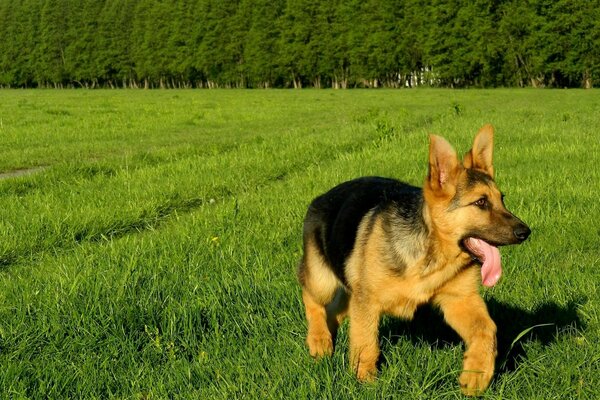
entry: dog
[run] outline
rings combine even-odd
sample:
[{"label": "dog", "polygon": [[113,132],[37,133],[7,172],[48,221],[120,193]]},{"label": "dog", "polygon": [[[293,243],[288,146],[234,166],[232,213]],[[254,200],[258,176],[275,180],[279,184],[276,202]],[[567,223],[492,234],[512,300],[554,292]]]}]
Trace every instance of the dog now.
[{"label": "dog", "polygon": [[521,243],[527,239],[531,232],[528,226],[505,208],[502,194],[494,181],[494,168],[492,164],[494,130],[491,125],[484,125],[475,136],[472,148],[460,163],[454,148],[442,137],[430,134],[428,175],[421,189],[394,179],[375,177],[364,177],[342,183],[311,201],[303,224],[303,255],[297,270],[308,327],[306,342],[312,357],[331,355],[338,325],[349,316],[350,363],[359,381],[371,381],[376,377],[379,354],[378,325],[383,313],[411,320],[418,306],[428,303],[440,308],[447,324],[458,333],[466,345],[459,383],[464,394],[479,395],[488,387],[493,375],[496,355],[496,327],[479,292],[479,282],[488,287],[495,286],[502,272],[498,246]]}]

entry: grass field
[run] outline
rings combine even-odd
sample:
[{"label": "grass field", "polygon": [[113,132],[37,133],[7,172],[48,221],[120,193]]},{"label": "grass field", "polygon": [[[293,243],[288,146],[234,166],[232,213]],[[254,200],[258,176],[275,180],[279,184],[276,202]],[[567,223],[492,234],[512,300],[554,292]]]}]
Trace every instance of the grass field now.
[{"label": "grass field", "polygon": [[504,276],[496,288],[481,290],[499,329],[498,371],[485,398],[537,399],[600,398],[600,203],[597,198],[600,187],[600,91],[503,90],[199,91],[0,91],[0,172],[43,166],[34,174],[0,179],[0,395],[4,398],[290,398],[294,399],[461,398],[457,382],[463,356],[462,344],[433,309],[421,309],[412,323],[385,317],[380,332],[382,355],[379,378],[374,384],[358,384],[348,369],[347,324],[342,327],[334,356],[315,363],[304,346],[305,321],[294,267],[301,254],[301,221],[311,199],[339,182],[362,175],[393,176],[420,186],[426,174],[427,132],[441,133],[462,153],[468,150],[476,130],[487,121],[496,126],[495,168],[508,207],[532,227],[532,237],[521,246],[502,248]]}]

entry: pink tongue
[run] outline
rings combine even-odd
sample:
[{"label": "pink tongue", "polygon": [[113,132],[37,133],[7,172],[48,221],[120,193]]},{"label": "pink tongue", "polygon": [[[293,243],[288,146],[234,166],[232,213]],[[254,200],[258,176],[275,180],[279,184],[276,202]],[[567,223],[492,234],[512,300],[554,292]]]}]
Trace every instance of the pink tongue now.
[{"label": "pink tongue", "polygon": [[501,276],[502,272],[499,249],[482,240],[474,238],[469,238],[467,241],[468,248],[475,253],[479,257],[483,263],[481,271],[483,285],[490,287],[494,286],[497,283]]}]

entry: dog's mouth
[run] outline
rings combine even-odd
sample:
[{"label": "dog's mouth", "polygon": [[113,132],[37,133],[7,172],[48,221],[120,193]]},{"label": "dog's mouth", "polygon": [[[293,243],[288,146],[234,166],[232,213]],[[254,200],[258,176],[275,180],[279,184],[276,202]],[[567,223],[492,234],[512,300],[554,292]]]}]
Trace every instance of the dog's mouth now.
[{"label": "dog's mouth", "polygon": [[500,253],[497,247],[490,244],[484,240],[472,237],[467,237],[462,242],[464,248],[472,257],[476,261],[480,263],[482,267],[481,269],[482,283],[488,287],[493,287],[499,280],[502,274],[502,269],[501,264]]}]

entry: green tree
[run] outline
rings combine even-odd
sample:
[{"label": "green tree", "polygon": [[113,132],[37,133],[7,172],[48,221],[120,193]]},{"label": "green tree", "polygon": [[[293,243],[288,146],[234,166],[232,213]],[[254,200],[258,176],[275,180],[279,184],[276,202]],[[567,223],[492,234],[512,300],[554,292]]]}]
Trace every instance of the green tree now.
[{"label": "green tree", "polygon": [[325,42],[324,52],[323,69],[331,81],[331,86],[335,88],[347,88],[352,84],[351,80],[350,69],[351,65],[350,54],[351,45],[350,40],[350,34],[352,27],[353,8],[347,6],[345,1],[338,0],[327,2],[321,2],[322,12],[326,17],[328,22],[324,40]]},{"label": "green tree", "polygon": [[501,47],[504,52],[503,71],[504,85],[533,86],[538,86],[543,83],[543,62],[542,49],[545,44],[541,31],[544,20],[537,12],[535,4],[525,1],[513,0],[502,5],[499,10],[499,25],[498,29]]},{"label": "green tree", "polygon": [[396,48],[399,77],[399,86],[410,86],[423,84],[426,80],[425,73],[424,55],[426,39],[425,33],[429,28],[428,24],[430,9],[419,3],[407,0],[402,0],[397,4],[396,25],[396,30],[398,28]]},{"label": "green tree", "polygon": [[61,87],[67,80],[67,72],[65,68],[65,50],[67,46],[67,37],[68,27],[67,22],[69,14],[68,2],[60,0],[45,0],[40,13],[39,42],[35,49],[33,57],[34,63],[34,78],[39,85]]},{"label": "green tree", "polygon": [[39,22],[41,10],[41,3],[36,0],[25,0],[21,2],[0,2],[0,9],[0,55],[0,85],[27,87],[35,84],[34,71],[35,50],[39,44]]},{"label": "green tree", "polygon": [[69,20],[68,29],[64,34],[64,67],[67,80],[75,82],[81,86],[88,86],[92,83],[97,80],[101,73],[98,67],[98,61],[96,57],[98,49],[103,47],[96,41],[100,37],[98,17],[103,6],[103,2],[94,0],[70,1],[62,0],[69,5],[69,9],[72,14],[68,16]]},{"label": "green tree", "polygon": [[169,73],[171,81],[169,86],[182,86],[189,87],[197,77],[197,73],[193,66],[196,44],[194,36],[194,26],[195,22],[194,13],[194,3],[190,0],[178,0],[171,3],[171,23],[172,25],[169,37],[167,41],[167,52],[170,56],[166,64],[166,69]]},{"label": "green tree", "polygon": [[238,11],[238,0],[202,0],[201,5],[201,16],[204,26],[201,34],[201,38],[196,55],[196,64],[204,76],[209,87],[222,86],[229,87],[233,86],[244,87],[246,78],[243,67],[244,42],[248,21]]},{"label": "green tree", "polygon": [[471,1],[461,0],[437,0],[432,2],[432,21],[429,32],[430,38],[427,43],[427,64],[431,66],[434,74],[441,84],[445,86],[452,86],[485,85],[489,80],[490,61],[498,59],[494,47],[496,32],[493,22],[493,14],[490,1],[484,0]]},{"label": "green tree", "polygon": [[316,87],[320,87],[324,72],[326,68],[323,58],[326,51],[325,35],[328,28],[327,17],[320,13],[322,8],[320,2],[308,0],[291,0],[287,3],[280,25],[281,37],[279,43],[279,51],[282,68],[292,81],[294,88],[300,88],[305,85],[310,84]]},{"label": "green tree", "polygon": [[283,0],[243,0],[240,7],[243,12],[247,12],[250,16],[250,26],[246,37],[243,57],[249,81],[252,86],[265,88],[272,87],[276,83],[278,76],[279,63],[277,49],[277,45],[280,35],[277,24],[273,22],[278,20],[283,12],[284,3]]},{"label": "green tree", "polygon": [[598,72],[600,51],[598,47],[599,29],[598,25],[600,14],[598,1],[574,0],[558,0],[547,4],[543,9],[546,17],[546,23],[541,27],[547,39],[544,50],[546,72],[549,83],[556,86],[576,86],[591,87],[593,83],[593,75]]},{"label": "green tree", "polygon": [[169,87],[292,87],[408,86],[426,84],[455,87],[472,86],[546,86],[591,87],[597,82],[600,72],[600,0],[432,0],[423,4],[407,0],[138,0],[20,0],[0,2],[0,86]]},{"label": "green tree", "polygon": [[93,81],[93,85],[105,85],[112,86],[133,87],[137,85],[134,65],[135,61],[132,49],[138,38],[134,36],[133,29],[134,22],[139,21],[135,11],[138,0],[105,0],[104,5],[96,17],[98,26],[96,36],[89,37],[93,47],[92,58],[95,62],[93,67],[96,71]]}]

